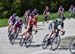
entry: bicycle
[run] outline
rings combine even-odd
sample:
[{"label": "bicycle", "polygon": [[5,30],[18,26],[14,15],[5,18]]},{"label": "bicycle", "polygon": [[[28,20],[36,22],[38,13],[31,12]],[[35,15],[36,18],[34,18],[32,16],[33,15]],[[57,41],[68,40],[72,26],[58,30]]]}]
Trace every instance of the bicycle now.
[{"label": "bicycle", "polygon": [[[25,34],[21,36],[20,42],[20,46],[24,46],[22,45],[25,44],[25,47],[29,47],[31,43],[33,38],[32,31],[32,26],[26,34],[24,33]],[[28,32],[29,35],[26,37],[26,36]]]},{"label": "bicycle", "polygon": [[75,54],[75,36],[71,41],[69,45],[69,51],[72,53],[70,54]]},{"label": "bicycle", "polygon": [[60,39],[59,30],[57,30],[54,35],[53,33],[50,37],[49,34],[46,35],[43,40],[42,44],[42,48],[45,49],[50,45],[51,45],[51,50],[53,50],[53,51],[57,49],[59,47],[61,38]]},{"label": "bicycle", "polygon": [[8,34],[9,32],[8,36],[11,44],[13,45],[15,41],[16,37],[17,38],[20,31],[20,28],[17,28],[16,31],[13,32],[13,28],[11,27],[9,28],[8,29]]}]

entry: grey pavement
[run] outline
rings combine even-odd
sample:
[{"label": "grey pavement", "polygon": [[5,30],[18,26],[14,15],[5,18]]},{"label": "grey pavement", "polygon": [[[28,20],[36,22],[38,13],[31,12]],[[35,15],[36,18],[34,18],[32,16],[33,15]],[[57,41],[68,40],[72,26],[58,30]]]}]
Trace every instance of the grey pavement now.
[{"label": "grey pavement", "polygon": [[[21,47],[19,44],[19,41],[21,40],[16,40],[14,45],[11,45],[9,42],[8,36],[7,27],[0,28],[0,54],[70,54],[69,50],[64,49],[66,48],[60,47],[55,51],[53,51],[48,48],[46,50],[42,49],[41,45],[42,43],[42,41],[45,35],[49,32],[48,29],[48,23],[42,24],[42,22],[39,22],[38,25],[38,32],[35,36],[34,34],[34,30],[33,33],[33,42],[29,48],[27,48],[24,46]],[[65,28],[64,28],[66,32],[64,36],[61,36],[61,38],[69,37],[70,36],[74,36],[75,34],[75,19],[72,19],[68,20],[68,19],[64,21],[65,25]],[[24,30],[24,29],[23,28],[23,30]]]}]

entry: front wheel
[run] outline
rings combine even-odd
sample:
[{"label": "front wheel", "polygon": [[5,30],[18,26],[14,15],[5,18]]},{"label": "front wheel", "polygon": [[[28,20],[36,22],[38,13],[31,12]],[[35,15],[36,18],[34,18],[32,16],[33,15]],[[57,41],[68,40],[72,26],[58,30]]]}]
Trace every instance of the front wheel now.
[{"label": "front wheel", "polygon": [[58,48],[60,44],[60,40],[61,40],[59,35],[57,36],[54,35],[51,40],[52,44],[51,45],[51,50],[53,50],[53,51],[57,49]]},{"label": "front wheel", "polygon": [[69,51],[72,53],[70,54],[75,54],[75,38],[73,38],[70,43],[69,46]]}]

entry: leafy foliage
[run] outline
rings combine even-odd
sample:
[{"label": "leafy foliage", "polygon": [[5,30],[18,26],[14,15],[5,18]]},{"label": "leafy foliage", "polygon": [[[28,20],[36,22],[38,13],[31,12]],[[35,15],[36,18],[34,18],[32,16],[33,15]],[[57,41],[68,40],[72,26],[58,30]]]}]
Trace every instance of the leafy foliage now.
[{"label": "leafy foliage", "polygon": [[16,12],[18,14],[16,15],[22,16],[27,9],[29,9],[34,10],[32,9],[37,8],[39,11],[39,13],[43,13],[43,11],[46,5],[48,5],[50,8],[52,12],[57,12],[58,7],[61,5],[63,5],[65,9],[65,10],[69,10],[68,9],[71,4],[74,4],[75,6],[75,0],[0,0],[0,18],[5,18],[3,17],[8,18],[12,15],[12,13]]}]

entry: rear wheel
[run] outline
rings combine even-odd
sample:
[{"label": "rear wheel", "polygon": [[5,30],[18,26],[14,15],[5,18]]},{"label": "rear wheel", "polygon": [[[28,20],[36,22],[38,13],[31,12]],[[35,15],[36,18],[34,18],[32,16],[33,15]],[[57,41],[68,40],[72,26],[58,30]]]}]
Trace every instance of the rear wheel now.
[{"label": "rear wheel", "polygon": [[14,44],[15,40],[12,34],[10,37],[10,43],[13,45]]},{"label": "rear wheel", "polygon": [[16,33],[14,32],[13,33],[12,32],[10,36],[9,40],[10,38],[10,43],[13,45],[15,41],[17,32]]},{"label": "rear wheel", "polygon": [[11,27],[9,28],[8,29],[8,37],[10,37],[12,31]]}]

